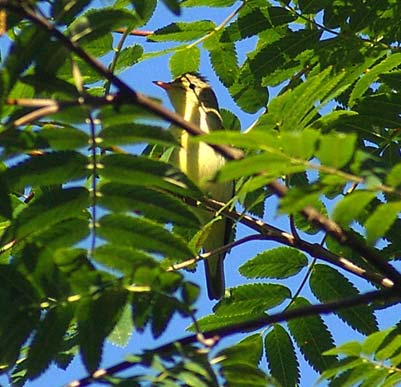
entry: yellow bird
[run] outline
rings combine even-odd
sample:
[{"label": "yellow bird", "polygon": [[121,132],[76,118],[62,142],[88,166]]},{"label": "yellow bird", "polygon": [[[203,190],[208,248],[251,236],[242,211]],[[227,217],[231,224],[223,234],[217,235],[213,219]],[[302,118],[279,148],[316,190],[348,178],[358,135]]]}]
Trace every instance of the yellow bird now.
[{"label": "yellow bird", "polygon": [[[176,112],[186,120],[196,124],[203,132],[208,133],[215,130],[222,130],[223,126],[216,96],[205,78],[196,73],[187,73],[169,82],[155,81],[154,83],[166,91]],[[178,167],[205,192],[214,199],[225,203],[233,197],[234,189],[234,182],[217,183],[213,180],[217,171],[226,163],[226,159],[204,142],[192,142],[190,136],[186,131],[179,129],[174,129],[181,145],[180,149],[176,150],[171,157],[171,162]],[[216,254],[205,260],[205,268],[209,299],[220,299],[224,294],[225,288],[224,267],[223,262],[226,252]],[[230,242],[232,223],[229,219],[224,218],[213,223],[208,234],[203,246],[205,252],[211,251]],[[199,216],[204,224],[208,223],[214,216],[206,210],[198,210]]]}]

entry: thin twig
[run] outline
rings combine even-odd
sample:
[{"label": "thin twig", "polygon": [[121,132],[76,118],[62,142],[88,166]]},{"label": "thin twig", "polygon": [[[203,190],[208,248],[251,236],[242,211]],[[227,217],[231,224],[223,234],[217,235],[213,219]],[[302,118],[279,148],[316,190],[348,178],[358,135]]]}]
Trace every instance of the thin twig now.
[{"label": "thin twig", "polygon": [[133,30],[129,31],[125,28],[119,28],[115,30],[115,32],[123,34],[126,34],[134,36],[146,37],[154,34],[154,32],[153,31],[145,30]]},{"label": "thin twig", "polygon": [[187,260],[178,264],[175,264],[166,269],[169,271],[176,271],[190,266],[196,263],[201,260],[206,260],[215,255],[228,251],[237,246],[248,242],[254,240],[265,240],[266,238],[265,236],[258,234],[253,234],[255,235],[250,235],[220,247],[194,257]]},{"label": "thin twig", "polygon": [[96,245],[97,233],[97,210],[96,212],[97,204],[97,158],[96,135],[96,129],[94,121],[92,116],[89,112],[88,119],[89,117],[90,135],[90,144],[92,164],[91,163],[92,187],[91,198],[92,202],[91,205],[92,219],[91,223],[92,227],[91,234],[92,234],[91,238],[90,255],[93,257]]}]

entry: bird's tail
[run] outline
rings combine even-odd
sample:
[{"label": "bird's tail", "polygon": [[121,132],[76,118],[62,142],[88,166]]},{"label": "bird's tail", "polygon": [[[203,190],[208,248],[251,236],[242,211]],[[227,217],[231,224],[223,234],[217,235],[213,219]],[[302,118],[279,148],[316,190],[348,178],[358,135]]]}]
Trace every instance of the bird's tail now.
[{"label": "bird's tail", "polygon": [[207,287],[209,299],[220,299],[224,295],[225,289],[224,263],[223,261],[225,253],[217,254],[205,260],[205,268]]}]

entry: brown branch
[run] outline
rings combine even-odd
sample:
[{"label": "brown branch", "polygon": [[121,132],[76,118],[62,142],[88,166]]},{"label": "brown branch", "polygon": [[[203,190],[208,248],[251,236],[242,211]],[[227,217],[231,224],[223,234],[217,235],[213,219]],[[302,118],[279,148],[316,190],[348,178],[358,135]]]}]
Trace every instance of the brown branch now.
[{"label": "brown branch", "polygon": [[[56,38],[67,48],[78,56],[94,69],[99,74],[104,77],[120,90],[121,94],[129,99],[134,103],[177,126],[181,127],[194,136],[204,134],[200,128],[192,123],[186,121],[179,115],[170,111],[147,97],[139,93],[132,89],[123,81],[110,72],[103,64],[88,54],[44,18],[36,14],[30,9],[14,5],[4,0],[0,0],[0,6],[24,16]],[[378,269],[382,273],[388,277],[397,287],[401,287],[401,275],[394,267],[384,260],[371,248],[364,243],[358,240],[349,232],[341,228],[338,224],[321,214],[315,208],[308,206],[301,211],[302,215],[309,221],[317,225],[340,242],[358,253]],[[228,146],[220,145],[211,145],[216,151],[225,157],[230,160],[239,160],[244,157],[244,153],[237,149]],[[267,185],[280,198],[284,197],[287,193],[287,188],[278,182],[272,182]]]},{"label": "brown branch", "polygon": [[154,32],[153,31],[141,30],[132,30],[128,32],[126,28],[119,28],[115,30],[115,32],[123,34],[126,34],[134,36],[146,37],[154,34]]},{"label": "brown branch", "polygon": [[295,248],[305,252],[314,257],[330,263],[359,277],[372,282],[380,286],[391,288],[395,285],[391,279],[385,277],[378,273],[370,272],[365,269],[358,266],[346,258],[335,254],[316,243],[312,243],[296,238],[291,234],[285,231],[266,223],[261,220],[248,215],[244,215],[226,208],[224,203],[221,203],[212,199],[207,199],[203,204],[208,208],[214,211],[219,212],[232,219],[243,224],[264,236],[264,240],[272,240],[287,246]]},{"label": "brown branch", "polygon": [[[369,303],[380,300],[384,300],[395,297],[395,289],[386,289],[379,291],[373,291],[360,295],[336,301],[332,301],[324,304],[311,305],[304,307],[288,310],[268,316],[223,327],[214,329],[203,333],[203,338],[217,340],[240,332],[251,331],[264,328],[269,325],[288,321],[293,319],[309,317],[315,315],[330,314],[339,310]],[[84,387],[103,378],[126,370],[137,365],[128,361],[124,361],[115,365],[105,369],[99,369],[90,375],[79,380],[75,380],[64,387]],[[175,347],[178,342],[181,345],[190,345],[199,342],[199,334],[194,334],[158,347],[153,349],[152,352],[162,353],[170,351]]]}]

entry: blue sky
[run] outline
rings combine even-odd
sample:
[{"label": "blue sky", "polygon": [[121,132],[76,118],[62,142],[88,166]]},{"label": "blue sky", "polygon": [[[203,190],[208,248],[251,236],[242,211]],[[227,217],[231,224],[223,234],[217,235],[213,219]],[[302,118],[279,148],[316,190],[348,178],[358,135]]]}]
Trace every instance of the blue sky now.
[{"label": "blue sky", "polygon": [[[168,56],[160,56],[139,64],[123,73],[122,77],[132,88],[147,95],[161,99],[166,106],[170,106],[167,97],[163,91],[152,83],[153,79],[167,81],[172,78],[168,68]],[[161,344],[186,335],[185,329],[191,322],[180,318],[175,318],[166,333],[161,339],[155,342],[149,333],[138,335],[134,333],[127,347],[122,349],[107,343],[105,347],[102,366],[106,367],[118,363],[127,355],[131,353],[137,353],[142,349],[150,349]],[[259,252],[278,246],[276,243],[263,241],[246,244],[233,249],[225,260],[226,276],[226,283],[228,287],[235,286],[247,281],[237,273],[238,267],[244,262]],[[200,72],[208,78],[218,97],[220,106],[231,110],[240,118],[243,129],[247,128],[261,112],[254,115],[246,114],[240,111],[212,71],[207,55],[202,53]],[[37,380],[26,384],[31,387],[60,386],[75,379],[86,376],[86,371],[77,358],[65,372],[53,366]],[[221,9],[198,8],[185,10],[179,21],[186,21],[204,19],[211,19],[217,24],[224,20],[231,11],[227,9]],[[336,317],[329,316],[324,318],[330,329],[335,331],[336,344],[352,339],[357,340],[362,337],[349,328]],[[195,274],[187,273],[188,277],[201,284],[203,291],[199,304],[198,311],[199,317],[210,313],[213,303],[209,301],[205,293],[203,266],[199,264],[199,268]],[[142,29],[154,30],[179,19],[169,12],[163,5],[159,5],[150,23]],[[274,211],[276,204],[275,199],[269,199],[266,214],[265,221],[280,228],[289,229],[287,218],[276,216]],[[167,46],[163,44],[153,43],[146,43],[144,38],[138,37],[129,37],[127,44],[143,44],[145,51],[157,51]],[[302,377],[301,386],[311,386],[318,376],[303,362],[301,371]],[[238,47],[240,63],[244,60],[247,51],[253,49],[257,39],[248,39],[241,42]],[[384,316],[379,319],[383,326],[388,326],[394,323],[397,315],[396,308],[392,314],[389,309]],[[285,283],[292,289],[296,289],[303,277],[303,273],[293,278]],[[238,228],[237,237],[248,235],[251,231],[240,225]],[[362,288],[367,289],[366,284],[353,276],[352,281],[358,286],[362,284]],[[222,340],[221,345],[223,346],[240,338],[238,337]],[[4,57],[5,50],[4,42],[0,41],[0,47]],[[0,377],[0,383],[6,387],[7,383],[4,377]],[[312,241],[319,243],[321,236]],[[102,1],[103,6],[109,2]],[[307,289],[306,296],[311,295]]]}]

